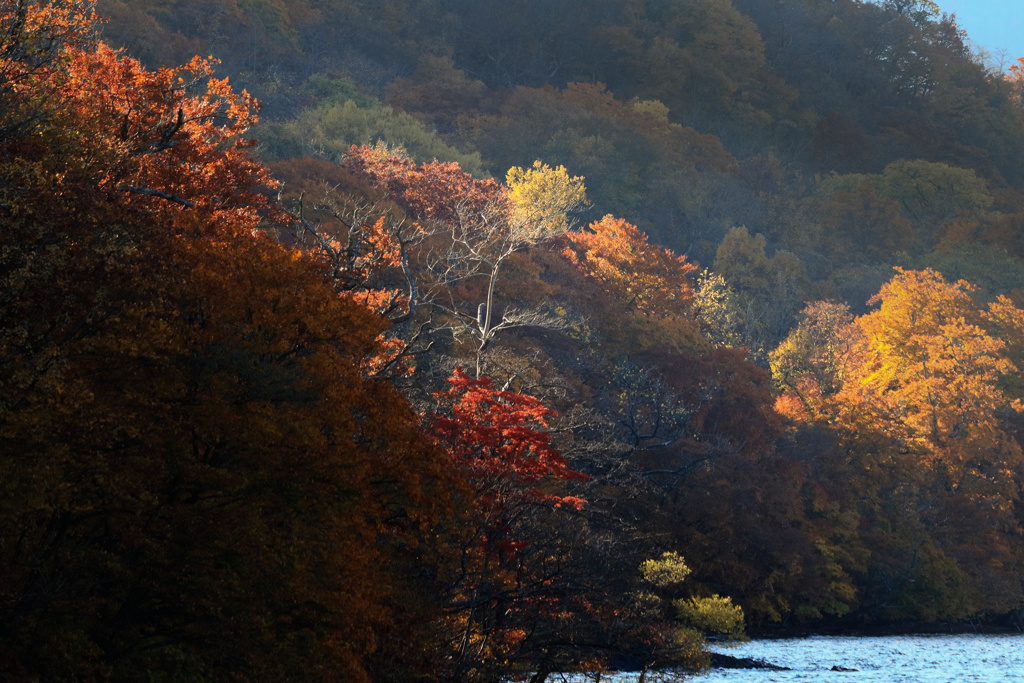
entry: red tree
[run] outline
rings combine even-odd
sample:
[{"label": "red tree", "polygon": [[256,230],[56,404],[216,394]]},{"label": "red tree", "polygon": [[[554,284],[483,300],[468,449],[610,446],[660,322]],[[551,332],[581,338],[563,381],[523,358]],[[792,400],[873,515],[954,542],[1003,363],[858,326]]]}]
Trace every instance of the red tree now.
[{"label": "red tree", "polygon": [[572,622],[571,616],[579,607],[576,591],[569,589],[555,541],[550,538],[551,513],[559,509],[580,510],[585,500],[564,493],[564,482],[586,480],[586,475],[573,470],[552,444],[545,426],[553,413],[533,397],[496,389],[489,378],[473,379],[458,369],[449,380],[449,388],[437,395],[444,414],[434,414],[429,421],[436,441],[449,452],[470,483],[474,496],[474,517],[458,539],[462,549],[461,569],[454,577],[449,597],[449,636],[452,648],[451,677],[487,679],[503,661],[536,662],[538,655],[535,635]]}]

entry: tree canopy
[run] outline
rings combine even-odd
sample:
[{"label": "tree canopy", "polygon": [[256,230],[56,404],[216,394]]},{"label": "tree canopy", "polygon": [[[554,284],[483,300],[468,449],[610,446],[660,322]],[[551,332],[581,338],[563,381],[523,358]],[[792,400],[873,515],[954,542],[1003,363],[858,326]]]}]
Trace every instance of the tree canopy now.
[{"label": "tree canopy", "polygon": [[1003,72],[971,49],[961,28],[931,2],[829,0],[428,2],[341,0],[175,3],[110,0],[63,0],[12,0],[0,8],[0,678],[26,680],[548,680],[557,673],[707,667],[706,636],[742,637],[744,630],[889,627],[935,621],[1018,626],[1021,613],[1024,313],[1021,63]]}]

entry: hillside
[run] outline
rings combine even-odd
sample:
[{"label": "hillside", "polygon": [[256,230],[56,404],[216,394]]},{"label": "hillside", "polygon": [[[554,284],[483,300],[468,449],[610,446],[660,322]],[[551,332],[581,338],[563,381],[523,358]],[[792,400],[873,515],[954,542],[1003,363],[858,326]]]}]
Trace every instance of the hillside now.
[{"label": "hillside", "polygon": [[526,675],[538,683],[557,671],[706,666],[705,637],[774,628],[849,629],[916,623],[1021,624],[1024,556],[1024,80],[994,73],[966,48],[963,32],[925,0],[562,0],[485,3],[462,0],[98,1],[101,27],[76,0],[18,0],[0,11],[0,215],[6,228],[0,246],[0,501],[0,674],[15,678],[137,678],[484,681]]}]

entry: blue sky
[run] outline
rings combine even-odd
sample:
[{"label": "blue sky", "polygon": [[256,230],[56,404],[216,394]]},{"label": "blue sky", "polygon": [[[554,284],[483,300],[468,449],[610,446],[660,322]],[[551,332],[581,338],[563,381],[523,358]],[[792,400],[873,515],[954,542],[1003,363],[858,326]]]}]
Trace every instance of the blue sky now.
[{"label": "blue sky", "polygon": [[996,58],[1001,50],[1006,50],[1006,67],[1020,57],[1024,56],[1024,0],[934,0],[944,13],[956,14],[958,25],[967,32],[974,45],[987,49]]}]

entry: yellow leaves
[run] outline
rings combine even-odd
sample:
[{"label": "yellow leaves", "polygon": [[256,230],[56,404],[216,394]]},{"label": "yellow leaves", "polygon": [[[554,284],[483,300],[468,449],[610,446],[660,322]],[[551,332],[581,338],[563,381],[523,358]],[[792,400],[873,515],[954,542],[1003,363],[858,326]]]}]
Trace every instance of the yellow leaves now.
[{"label": "yellow leaves", "polygon": [[524,242],[534,242],[566,232],[570,227],[567,214],[586,205],[586,190],[583,177],[570,177],[564,166],[552,168],[538,160],[528,169],[514,167],[509,170],[506,177],[510,210],[509,222],[511,230]]},{"label": "yellow leaves", "polygon": [[658,588],[667,588],[683,582],[692,571],[685,563],[684,559],[676,551],[669,551],[663,553],[659,559],[649,559],[643,562],[640,567],[640,573],[645,581]]},{"label": "yellow leaves", "polygon": [[947,282],[937,271],[898,271],[873,300],[880,308],[851,322],[846,312],[819,305],[771,356],[776,379],[786,392],[776,401],[776,410],[798,423],[811,421],[837,429],[863,448],[904,463],[900,477],[919,477],[951,491],[992,490],[998,498],[1011,481],[998,472],[1014,469],[1021,460],[1020,449],[1005,423],[1009,412],[1024,407],[1016,396],[1006,394],[1007,379],[1018,373],[1008,340],[1013,340],[1024,316],[1008,299],[999,299],[986,309],[971,298],[972,286],[965,282]]},{"label": "yellow leaves", "polygon": [[[777,375],[816,412],[855,433],[870,428],[933,463],[944,462],[948,476],[959,479],[951,463],[968,453],[997,452],[1006,438],[999,413],[1012,403],[999,387],[1003,377],[1017,370],[1007,355],[1007,344],[982,326],[997,319],[1008,329],[1024,318],[1007,300],[996,301],[987,313],[970,297],[973,287],[965,281],[948,282],[936,271],[898,271],[873,300],[880,308],[849,323],[833,316],[835,324],[818,323],[817,331],[830,330],[819,342],[807,343],[814,328],[803,324],[772,357]],[[802,416],[798,406],[781,402],[779,407],[792,416]],[[800,378],[814,379],[814,389],[830,387],[827,392],[810,391]],[[822,344],[826,338],[838,343],[831,352]]]},{"label": "yellow leaves", "polygon": [[691,598],[687,600],[676,600],[673,604],[677,609],[679,619],[688,625],[697,628],[706,633],[726,634],[735,637],[742,637],[744,628],[744,616],[741,607],[732,604],[731,598],[716,595],[706,598]]},{"label": "yellow leaves", "polygon": [[633,111],[649,116],[660,123],[665,124],[669,124],[669,108],[661,102],[657,100],[647,100],[632,102]]},{"label": "yellow leaves", "polygon": [[957,325],[965,326],[980,320],[980,312],[970,295],[974,288],[964,280],[948,284],[939,273],[929,269],[922,271],[907,271],[897,268],[897,274],[870,302],[881,303],[880,309],[859,319],[857,323],[864,337],[863,350],[869,357],[858,378],[861,384],[878,392],[896,390],[919,377],[933,376],[940,370],[935,363],[957,343],[968,343],[963,334],[973,338],[976,346],[981,337],[966,329],[956,329]]}]

